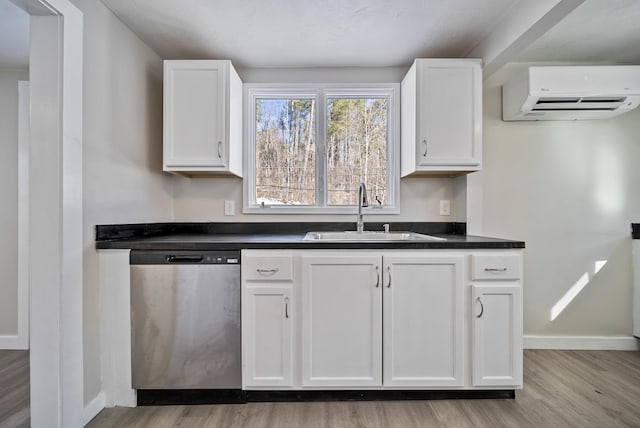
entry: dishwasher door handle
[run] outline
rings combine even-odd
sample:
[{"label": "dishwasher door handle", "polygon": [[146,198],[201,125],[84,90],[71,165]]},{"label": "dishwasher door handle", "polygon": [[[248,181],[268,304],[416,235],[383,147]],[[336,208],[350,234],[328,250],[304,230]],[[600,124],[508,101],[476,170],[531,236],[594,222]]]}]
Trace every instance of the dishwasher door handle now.
[{"label": "dishwasher door handle", "polygon": [[166,256],[166,262],[169,263],[199,263],[203,261],[203,256],[201,255],[170,255]]}]

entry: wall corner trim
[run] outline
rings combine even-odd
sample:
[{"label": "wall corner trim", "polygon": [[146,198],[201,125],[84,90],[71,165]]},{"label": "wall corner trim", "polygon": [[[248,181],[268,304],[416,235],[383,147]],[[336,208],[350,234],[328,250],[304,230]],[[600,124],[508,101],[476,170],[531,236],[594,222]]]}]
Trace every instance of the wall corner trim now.
[{"label": "wall corner trim", "polygon": [[632,336],[553,336],[531,335],[524,335],[523,342],[525,349],[546,349],[569,350],[609,350],[640,351],[640,340]]},{"label": "wall corner trim", "polygon": [[95,417],[105,408],[105,393],[101,391],[97,396],[92,399],[89,403],[85,405],[83,412],[83,424],[86,425]]}]

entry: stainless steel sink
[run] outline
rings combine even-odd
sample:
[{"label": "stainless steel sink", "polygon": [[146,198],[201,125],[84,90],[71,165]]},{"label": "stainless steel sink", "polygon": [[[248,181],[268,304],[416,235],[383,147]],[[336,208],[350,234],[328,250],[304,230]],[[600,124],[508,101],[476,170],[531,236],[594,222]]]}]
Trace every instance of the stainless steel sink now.
[{"label": "stainless steel sink", "polygon": [[303,239],[306,241],[337,241],[374,242],[403,241],[446,241],[446,239],[413,232],[390,232],[366,231],[362,232],[352,231],[341,231],[337,232],[308,232]]}]

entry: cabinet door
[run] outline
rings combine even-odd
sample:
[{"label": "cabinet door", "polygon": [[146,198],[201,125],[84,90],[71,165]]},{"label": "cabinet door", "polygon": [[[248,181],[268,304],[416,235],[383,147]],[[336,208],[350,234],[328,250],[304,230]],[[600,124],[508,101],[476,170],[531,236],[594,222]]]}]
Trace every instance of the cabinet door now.
[{"label": "cabinet door", "polygon": [[292,305],[290,288],[256,287],[243,289],[242,329],[243,345],[243,387],[260,386],[292,386]]},{"label": "cabinet door", "polygon": [[481,158],[481,128],[482,124],[481,109],[481,72],[479,64],[466,64],[448,63],[443,61],[441,66],[433,62],[419,64],[417,78],[418,128],[416,149],[417,163],[418,167],[445,165],[479,165]]},{"label": "cabinet door", "polygon": [[463,371],[464,356],[463,301],[464,256],[418,256],[384,255],[384,382],[385,386],[410,387],[437,387],[462,386],[464,382]]},{"label": "cabinet door", "polygon": [[522,386],[522,317],[521,288],[519,284],[504,285],[474,284],[472,288],[472,352],[473,356],[472,375],[472,382],[474,386]]},{"label": "cabinet door", "polygon": [[382,386],[382,299],[381,256],[363,253],[335,253],[330,255],[306,256],[302,258],[302,386],[347,387]]},{"label": "cabinet door", "polygon": [[218,61],[166,61],[164,79],[164,158],[165,168],[178,167],[226,167],[225,111],[226,99],[227,65]]}]

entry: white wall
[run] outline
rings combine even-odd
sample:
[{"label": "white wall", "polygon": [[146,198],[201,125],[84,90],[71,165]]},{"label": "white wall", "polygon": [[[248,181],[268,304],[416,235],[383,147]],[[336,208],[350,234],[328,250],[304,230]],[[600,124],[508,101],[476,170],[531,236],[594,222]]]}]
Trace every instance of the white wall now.
[{"label": "white wall", "polygon": [[95,224],[172,221],[172,181],[170,176],[162,173],[162,60],[98,0],[71,0],[84,13],[84,150],[83,154],[84,242],[84,359],[85,404],[99,395],[101,387],[99,321],[100,297],[98,291],[98,260],[95,245]]},{"label": "white wall", "polygon": [[0,126],[0,198],[1,202],[0,207],[0,335],[17,335],[18,331],[18,276],[18,167],[18,80],[28,80],[28,70],[0,70]]},{"label": "white wall", "polygon": [[[484,104],[483,234],[526,241],[524,276],[524,332],[531,335],[630,335],[632,328],[632,279],[630,223],[640,220],[640,109],[613,119],[565,122],[501,122],[501,85],[516,65],[485,83]],[[574,299],[562,298],[575,285],[574,291],[584,285]],[[598,261],[607,262],[596,274]],[[570,301],[560,313],[563,302]]]},{"label": "white wall", "polygon": [[[275,222],[292,221],[351,221],[355,221],[355,207],[353,215],[282,215],[242,214],[242,179],[234,178],[188,178],[175,176],[174,207],[175,221],[215,221],[226,222],[233,221],[256,222],[271,221]],[[448,177],[436,178],[413,177],[401,180],[400,188],[401,210],[400,215],[365,215],[365,221],[385,222],[402,221],[453,221],[460,218],[454,202],[455,197],[454,180]],[[400,82],[409,67],[389,67],[387,68],[294,68],[240,69],[238,72],[244,83],[373,83]],[[448,199],[452,201],[452,216],[439,216],[439,199]],[[236,216],[224,216],[224,199],[235,200]]]},{"label": "white wall", "polygon": [[[175,177],[174,205],[175,221],[230,222],[270,222],[339,221],[356,222],[356,208],[351,215],[296,215],[242,214],[242,178],[195,178]],[[374,222],[419,221],[454,221],[455,215],[453,178],[429,178],[411,177],[400,180],[401,213],[397,215],[365,215],[365,226],[367,221]],[[448,199],[452,201],[452,216],[439,216],[439,199]],[[236,216],[224,216],[224,199],[235,200]]]}]

